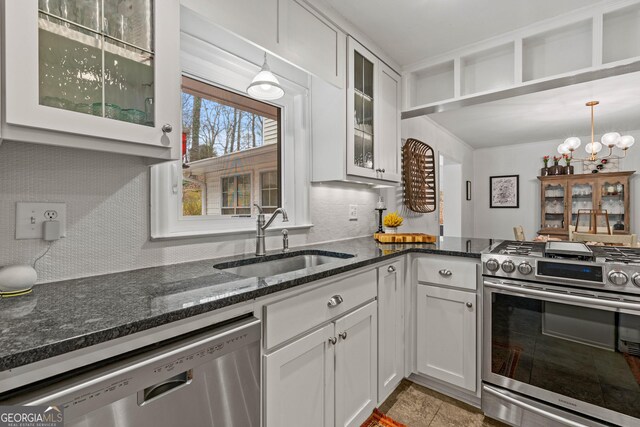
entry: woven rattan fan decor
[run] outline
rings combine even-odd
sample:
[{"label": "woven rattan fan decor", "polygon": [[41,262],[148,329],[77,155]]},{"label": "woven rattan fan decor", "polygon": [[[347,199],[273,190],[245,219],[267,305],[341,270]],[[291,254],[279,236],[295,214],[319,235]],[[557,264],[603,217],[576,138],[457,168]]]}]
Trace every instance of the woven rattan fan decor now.
[{"label": "woven rattan fan decor", "polygon": [[420,213],[428,213],[436,211],[436,183],[434,151],[430,146],[416,139],[410,138],[405,141],[402,151],[402,166],[404,197],[404,203],[406,207],[412,211]]}]

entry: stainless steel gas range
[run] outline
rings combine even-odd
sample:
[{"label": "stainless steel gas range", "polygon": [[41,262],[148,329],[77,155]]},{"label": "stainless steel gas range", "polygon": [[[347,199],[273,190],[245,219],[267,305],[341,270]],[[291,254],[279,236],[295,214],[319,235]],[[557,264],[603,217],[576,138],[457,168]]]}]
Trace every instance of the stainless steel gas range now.
[{"label": "stainless steel gas range", "polygon": [[528,242],[504,241],[483,255],[483,380],[482,407],[487,415],[517,426],[640,426],[640,248],[596,247],[574,242]]}]

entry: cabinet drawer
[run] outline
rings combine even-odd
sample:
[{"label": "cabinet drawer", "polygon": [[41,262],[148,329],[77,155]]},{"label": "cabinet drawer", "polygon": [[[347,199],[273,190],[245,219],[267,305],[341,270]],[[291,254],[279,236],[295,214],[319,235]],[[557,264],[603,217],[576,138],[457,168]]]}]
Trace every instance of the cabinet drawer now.
[{"label": "cabinet drawer", "polygon": [[416,260],[417,268],[417,278],[419,282],[439,284],[472,290],[477,290],[476,269],[477,263],[460,257],[438,256],[431,256],[427,258],[419,258]]},{"label": "cabinet drawer", "polygon": [[[376,269],[371,270],[347,277],[305,293],[276,302],[265,307],[265,338],[266,348],[271,348],[299,334],[352,309],[376,296]],[[336,301],[342,300],[336,306],[330,306],[329,301],[335,297]]]}]

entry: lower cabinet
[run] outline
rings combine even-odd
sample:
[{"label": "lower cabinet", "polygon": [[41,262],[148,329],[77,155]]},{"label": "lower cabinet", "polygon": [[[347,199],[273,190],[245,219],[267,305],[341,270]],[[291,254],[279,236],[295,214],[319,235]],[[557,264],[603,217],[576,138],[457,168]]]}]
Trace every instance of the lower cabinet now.
[{"label": "lower cabinet", "polygon": [[381,402],[389,396],[404,377],[404,353],[405,348],[404,301],[403,261],[399,260],[378,268],[378,401]]},{"label": "lower cabinet", "polygon": [[377,398],[377,307],[374,301],[356,310],[343,316],[321,328],[302,337],[265,357],[265,427],[360,426],[376,406]]},{"label": "lower cabinet", "polygon": [[476,301],[476,293],[428,285],[418,284],[417,288],[417,368],[418,372],[425,375],[474,392],[476,391],[476,369],[477,365],[476,352],[476,328],[477,324]]}]

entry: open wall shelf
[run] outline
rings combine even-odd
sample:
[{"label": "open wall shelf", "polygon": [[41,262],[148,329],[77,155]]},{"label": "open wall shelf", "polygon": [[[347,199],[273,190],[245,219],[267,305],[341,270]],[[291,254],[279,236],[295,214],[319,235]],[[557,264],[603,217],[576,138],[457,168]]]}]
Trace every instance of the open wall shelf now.
[{"label": "open wall shelf", "polygon": [[640,4],[635,4],[622,8],[603,15],[603,32],[602,59],[605,64],[640,56]]},{"label": "open wall shelf", "polygon": [[404,103],[403,112],[411,116],[419,110],[429,112],[440,111],[442,106],[504,91],[564,78],[583,73],[608,69],[640,61],[640,0],[620,0],[605,4],[601,3],[515,31],[511,33],[405,67],[403,74]]}]

